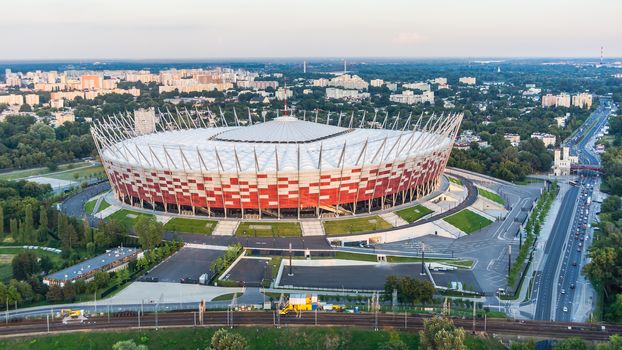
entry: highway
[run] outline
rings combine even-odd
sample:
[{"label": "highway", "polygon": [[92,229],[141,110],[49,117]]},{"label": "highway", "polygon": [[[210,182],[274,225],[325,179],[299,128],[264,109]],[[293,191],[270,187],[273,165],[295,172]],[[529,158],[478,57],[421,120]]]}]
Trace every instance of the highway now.
[{"label": "highway", "polygon": [[[304,312],[298,316],[291,314],[281,316],[275,311],[218,311],[205,313],[202,325],[216,327],[257,326],[282,327],[297,326],[317,326],[354,327],[370,329],[398,329],[412,331],[417,331],[423,329],[423,320],[429,317],[404,313],[368,313]],[[185,327],[201,327],[201,322],[197,312],[189,311],[166,313],[145,313],[141,315],[137,312],[129,312],[91,317],[82,322],[76,321],[65,324],[58,318],[52,319],[44,318],[15,321],[0,325],[0,337],[28,336],[59,332],[69,332],[102,330],[126,330],[146,328]],[[484,332],[490,334],[502,334],[524,336],[535,336],[554,338],[579,337],[585,340],[608,340],[609,336],[622,333],[622,325],[602,325],[538,321],[515,321],[507,319],[476,319],[474,324],[471,318],[453,318],[454,323],[468,331]]]},{"label": "highway", "polygon": [[[575,186],[568,190],[563,199],[560,210],[554,223],[550,237],[545,246],[545,265],[536,277],[533,294],[536,299],[536,310],[533,319],[542,320],[573,321],[577,303],[577,286],[580,276],[581,269],[584,264],[591,237],[589,231],[590,219],[594,213],[592,209],[593,204],[591,200],[594,186],[598,186],[599,182],[593,173],[585,173],[578,177]],[[565,143],[570,149],[570,154],[579,156],[579,164],[600,166],[600,160],[593,148],[594,139],[607,122],[608,117],[615,108],[607,98],[601,98],[601,104],[597,110],[593,112],[579,129]]]}]

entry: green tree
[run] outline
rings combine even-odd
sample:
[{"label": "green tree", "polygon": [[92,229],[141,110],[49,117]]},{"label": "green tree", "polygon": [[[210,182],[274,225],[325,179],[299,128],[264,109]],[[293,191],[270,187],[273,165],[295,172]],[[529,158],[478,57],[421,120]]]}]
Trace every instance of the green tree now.
[{"label": "green tree", "polygon": [[99,271],[94,274],[94,278],[93,281],[97,287],[97,288],[101,288],[105,287],[109,284],[110,280],[110,274],[106,272],[102,271]]},{"label": "green tree", "polygon": [[510,350],[536,350],[535,343],[531,340],[527,342],[513,342],[511,345]]},{"label": "green tree", "polygon": [[148,346],[141,344],[142,345],[138,345],[132,340],[126,340],[124,341],[119,341],[115,343],[112,347],[112,350],[148,350]]},{"label": "green tree", "polygon": [[465,336],[464,329],[455,327],[451,319],[439,317],[434,317],[429,319],[424,319],[424,329],[419,332],[420,338],[421,349],[428,350],[465,350],[467,349],[464,343]]},{"label": "green tree", "polygon": [[238,334],[229,332],[225,329],[219,329],[213,334],[210,345],[206,350],[246,350],[249,348],[246,339],[242,336]]},{"label": "green tree", "polygon": [[18,280],[26,280],[30,276],[40,271],[40,267],[39,265],[37,256],[33,252],[29,251],[24,251],[26,252],[21,252],[14,256],[12,260],[12,265],[13,277]]},{"label": "green tree", "polygon": [[0,238],[4,238],[5,231],[4,226],[4,210],[2,206],[0,204]]},{"label": "green tree", "polygon": [[65,302],[72,302],[75,300],[76,296],[76,291],[75,287],[73,283],[66,283],[63,287],[62,289],[63,299]]},{"label": "green tree", "polygon": [[155,217],[151,216],[140,216],[134,226],[134,230],[138,236],[141,247],[145,250],[150,250],[154,248],[162,241],[164,232],[162,223],[156,221]]},{"label": "green tree", "polygon": [[399,334],[396,332],[391,332],[389,335],[389,340],[386,342],[381,344],[378,348],[378,350],[408,350],[408,347],[406,343],[400,339]]},{"label": "green tree", "polygon": [[568,338],[560,341],[555,344],[553,348],[555,350],[586,350],[588,349],[588,345],[581,339],[577,337],[571,337],[573,338]]},{"label": "green tree", "polygon": [[51,285],[46,294],[46,299],[51,302],[59,302],[63,300],[63,291],[61,287],[57,285]]},{"label": "green tree", "polygon": [[25,206],[24,213],[24,223],[23,228],[26,236],[28,237],[28,241],[33,242],[33,240],[31,239],[34,228],[33,212],[32,207],[29,203]]},{"label": "green tree", "polygon": [[41,205],[39,209],[39,228],[43,228],[47,233],[48,227],[48,215],[46,206],[42,205]]},{"label": "green tree", "polygon": [[609,213],[614,212],[620,209],[621,203],[621,198],[616,195],[612,195],[607,197],[602,201],[601,210],[604,213]]}]

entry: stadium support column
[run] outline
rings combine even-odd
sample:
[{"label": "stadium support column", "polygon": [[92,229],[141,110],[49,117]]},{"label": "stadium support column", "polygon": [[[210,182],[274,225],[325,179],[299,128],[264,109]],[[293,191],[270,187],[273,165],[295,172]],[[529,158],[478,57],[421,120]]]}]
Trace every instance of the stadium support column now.
[{"label": "stadium support column", "polygon": [[298,143],[297,152],[297,189],[298,187],[297,194],[297,217],[299,221],[300,219],[301,202],[300,197],[300,146]]},{"label": "stadium support column", "polygon": [[217,166],[219,179],[219,183],[221,195],[221,197],[224,213],[224,217],[227,218],[227,211],[223,185],[222,175],[222,171],[224,171],[224,169],[216,147],[214,149],[218,165]]},{"label": "stadium support column", "polygon": [[378,183],[380,180],[379,175],[380,177],[381,167],[383,164],[384,156],[385,152],[386,144],[388,137],[385,137],[383,142],[382,144],[376,153],[373,157],[371,162],[372,164],[376,162],[376,158],[380,152],[382,150],[382,154],[379,161],[377,161],[377,164],[374,182],[374,187],[370,199],[369,197],[368,213],[372,212],[371,211],[372,204],[375,197],[375,195]]},{"label": "stadium support column", "polygon": [[258,175],[259,169],[259,165],[255,147],[253,147],[253,151],[255,166],[255,180],[257,188],[256,187],[257,199],[257,203],[259,214],[259,219],[262,219],[261,199],[260,192],[259,179]]},{"label": "stadium support column", "polygon": [[338,189],[337,198],[336,212],[336,216],[339,217],[340,208],[341,200],[341,196],[343,177],[343,172],[345,161],[345,154],[347,146],[347,139],[344,143],[342,151],[340,157],[339,161],[338,166],[340,166],[340,176]]},{"label": "stadium support column", "polygon": [[[154,179],[154,184],[158,184],[157,185],[158,192],[162,201],[162,204],[165,212],[168,213],[168,209],[167,205],[166,200],[163,193],[159,177],[159,173],[155,172],[157,177],[158,178]],[[148,146],[151,156],[153,164],[155,165],[155,161],[157,161],[160,166],[160,169],[164,167],[162,162],[160,160],[155,154],[151,146]]]},{"label": "stadium support column", "polygon": [[[203,191],[205,192],[205,199],[208,212],[208,217],[211,217],[211,210],[207,196],[205,184],[205,177],[204,170],[202,169],[208,170],[205,161],[200,152],[199,148],[197,146],[197,153],[199,160],[199,168],[201,175],[201,183],[202,181],[204,187]],[[213,178],[212,180],[212,184],[213,182]]]},{"label": "stadium support column", "polygon": [[[359,176],[359,180],[356,183],[356,187],[355,202],[353,208],[353,215],[356,215],[356,212],[359,199],[359,195],[361,188],[361,179],[362,175],[365,165],[365,161],[367,152],[368,142],[368,138],[366,138],[365,143],[362,150],[361,151],[355,165],[358,166],[359,162],[360,160],[361,162],[361,157],[362,155],[362,160],[359,173],[358,171]],[[364,186],[363,189],[365,188]]]},{"label": "stadium support column", "polygon": [[323,143],[320,143],[320,148],[318,160],[318,197],[316,209],[316,217],[319,218],[320,216],[321,192],[322,172],[322,161]]},{"label": "stadium support column", "polygon": [[279,166],[278,151],[278,147],[279,146],[275,145],[275,149],[274,151],[275,157],[276,173],[275,171],[276,177],[276,189],[277,209],[277,220],[280,220],[281,216],[280,205],[279,182]]}]

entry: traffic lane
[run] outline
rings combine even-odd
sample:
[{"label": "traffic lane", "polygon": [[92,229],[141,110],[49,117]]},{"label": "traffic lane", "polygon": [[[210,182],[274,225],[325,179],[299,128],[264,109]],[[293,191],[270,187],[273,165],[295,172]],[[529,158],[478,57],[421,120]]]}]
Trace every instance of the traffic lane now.
[{"label": "traffic lane", "polygon": [[564,237],[568,231],[568,229],[578,194],[578,188],[574,187],[567,191],[563,198],[562,205],[554,223],[551,234],[545,246],[545,255],[547,255],[547,260],[542,272],[542,277],[536,304],[536,319],[543,320],[547,320],[551,319],[551,312],[553,292],[553,283],[557,283],[555,277],[559,263],[560,258],[559,253],[565,240]]},{"label": "traffic lane", "polygon": [[558,301],[556,313],[556,320],[570,321],[573,310],[573,303],[575,295],[575,288],[577,284],[580,270],[582,265],[582,259],[583,251],[588,251],[584,245],[587,235],[587,224],[589,213],[584,212],[589,209],[587,203],[587,198],[592,196],[594,182],[591,178],[587,178],[581,185],[581,190],[579,202],[578,212],[575,218],[572,231],[568,238],[568,248],[565,253],[565,258],[562,267],[559,284],[560,288],[560,295]]}]

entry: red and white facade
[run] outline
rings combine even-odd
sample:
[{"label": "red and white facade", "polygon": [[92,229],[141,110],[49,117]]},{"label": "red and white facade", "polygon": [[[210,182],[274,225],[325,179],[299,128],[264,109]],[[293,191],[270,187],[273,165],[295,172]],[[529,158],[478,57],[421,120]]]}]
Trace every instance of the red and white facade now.
[{"label": "red and white facade", "polygon": [[[303,120],[290,116],[278,117],[270,121],[255,123],[249,118],[248,126],[228,126],[221,117],[220,127],[210,126],[199,112],[193,115],[187,112],[174,117],[170,114],[160,114],[152,133],[137,132],[130,116],[119,116],[94,124],[92,132],[114,192],[117,198],[133,205],[175,213],[252,219],[269,218],[298,218],[347,215],[365,213],[415,200],[437,189],[462,118],[461,114],[428,117],[411,123],[410,118],[404,122],[402,130],[355,127],[351,116],[347,127],[342,127],[342,116],[332,126],[330,114],[325,123]],[[360,126],[366,125],[363,115]]]}]

